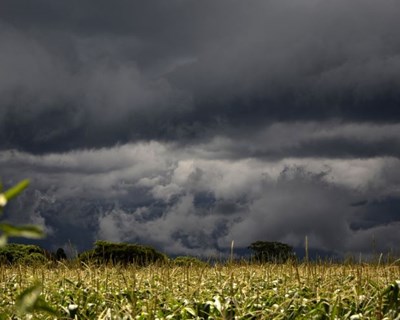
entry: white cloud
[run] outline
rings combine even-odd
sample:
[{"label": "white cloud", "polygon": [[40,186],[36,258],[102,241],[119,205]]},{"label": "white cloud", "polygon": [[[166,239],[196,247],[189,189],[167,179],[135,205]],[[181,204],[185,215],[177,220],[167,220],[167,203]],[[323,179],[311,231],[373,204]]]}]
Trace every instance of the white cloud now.
[{"label": "white cloud", "polygon": [[[94,238],[103,238],[116,241],[147,242],[172,253],[188,254],[215,253],[219,250],[227,250],[234,239],[236,246],[246,246],[253,241],[263,239],[286,241],[293,245],[302,245],[305,235],[309,237],[311,247],[340,252],[364,248],[361,240],[369,236],[370,231],[353,231],[349,225],[363,221],[363,207],[355,207],[350,205],[364,200],[373,201],[399,196],[399,160],[394,158],[353,159],[289,158],[273,161],[260,158],[221,159],[206,152],[204,158],[199,157],[200,150],[193,159],[189,149],[170,144],[152,142],[123,145],[108,149],[74,151],[67,153],[36,156],[14,151],[0,151],[0,163],[9,176],[3,176],[6,183],[27,177],[32,179],[32,189],[41,191],[32,194],[33,200],[39,203],[24,211],[30,204],[21,198],[21,207],[14,209],[20,212],[17,220],[22,221],[39,222],[57,233],[60,227],[50,225],[58,221],[87,228]],[[49,216],[48,210],[59,207],[62,202],[71,204],[58,212],[66,217]],[[380,238],[385,232],[377,232]],[[89,208],[81,211],[82,206]],[[379,231],[384,226],[377,226]]]}]

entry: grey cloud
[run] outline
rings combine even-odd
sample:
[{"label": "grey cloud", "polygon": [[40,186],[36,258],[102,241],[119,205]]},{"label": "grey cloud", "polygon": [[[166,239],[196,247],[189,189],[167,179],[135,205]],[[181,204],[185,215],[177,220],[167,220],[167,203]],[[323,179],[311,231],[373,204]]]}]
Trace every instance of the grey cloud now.
[{"label": "grey cloud", "polygon": [[361,123],[343,123],[336,121],[317,121],[300,122],[277,122],[263,128],[253,128],[246,125],[233,129],[226,130],[221,134],[216,133],[208,142],[203,144],[202,152],[209,152],[212,156],[228,159],[237,159],[249,157],[271,159],[280,159],[290,157],[302,158],[307,157],[336,158],[347,159],[354,158],[395,157],[399,157],[400,144],[400,127],[397,123],[393,124]]},{"label": "grey cloud", "polygon": [[366,206],[358,212],[359,218],[353,221],[353,223],[351,227],[355,230],[366,229],[373,228],[379,225],[387,225],[396,222],[400,222],[400,199],[397,194],[390,196],[384,197],[382,198],[374,199],[367,204],[363,204]]},{"label": "grey cloud", "polygon": [[[0,131],[4,137],[1,148],[16,148],[37,153],[107,146],[132,141],[153,139],[186,143],[209,139],[230,129],[239,134],[244,123],[257,130],[276,122],[335,120],[343,122],[398,122],[400,49],[397,13],[400,9],[396,1],[377,2],[373,1],[335,2],[301,0],[295,3],[288,1],[254,1],[250,4],[239,1],[170,1],[167,5],[160,1],[138,2],[118,1],[112,4],[100,1],[70,2],[57,6],[48,1],[18,3],[5,0],[0,19],[2,23],[0,65],[4,71],[0,77],[1,93]],[[350,157],[379,155],[380,149],[365,152],[371,145],[360,146],[353,154],[351,144],[343,154]],[[319,150],[320,144],[312,141],[294,153],[304,156],[307,150]],[[330,141],[330,151],[347,141]],[[48,20],[42,17],[47,11]]]},{"label": "grey cloud", "polygon": [[[398,254],[398,239],[397,235],[400,224],[398,222],[394,222],[394,223],[382,225],[375,226],[367,229],[362,229],[354,232],[353,236],[349,244],[348,250],[351,252],[357,251],[362,252],[366,254],[377,253],[390,253],[395,255]],[[355,250],[353,249],[358,248]]]},{"label": "grey cloud", "polygon": [[251,20],[245,20],[240,29],[234,29],[232,38],[227,37],[215,44],[215,48],[207,50],[198,58],[198,62],[177,70],[176,78],[178,82],[182,79],[184,85],[191,84],[191,89],[207,114],[213,110],[220,116],[236,124],[247,120],[253,123],[257,121],[329,119],[333,117],[362,121],[370,119],[392,121],[398,119],[398,113],[393,109],[398,103],[396,89],[399,84],[397,75],[399,44],[397,40],[396,22],[394,12],[399,10],[393,1],[384,6],[373,2],[354,2],[352,6],[340,1],[334,3],[305,1],[295,4],[286,1],[274,2],[259,3],[258,11],[250,14]]},{"label": "grey cloud", "polygon": [[[126,145],[107,149],[84,151],[77,151],[61,154],[27,156],[19,152],[1,152],[0,163],[7,173],[4,182],[7,187],[22,178],[32,177],[32,185],[25,194],[8,208],[5,218],[18,223],[33,222],[43,224],[50,232],[46,243],[60,246],[70,241],[80,249],[88,248],[95,239],[148,243],[171,254],[195,254],[214,255],[228,250],[232,240],[239,249],[245,247],[253,241],[261,239],[283,241],[295,246],[301,246],[307,234],[312,248],[343,254],[347,252],[363,251],[369,249],[361,241],[373,236],[381,237],[385,233],[376,230],[391,229],[398,222],[397,207],[399,196],[397,179],[389,173],[399,169],[399,160],[394,158],[360,159],[354,160],[310,158],[273,161],[250,159],[225,160],[199,157],[193,158],[189,152],[176,146],[156,143]],[[389,249],[379,237],[379,250]],[[362,200],[368,201],[362,206],[351,205]],[[107,165],[113,170],[104,170]],[[57,169],[46,171],[47,167]],[[392,243],[397,237],[393,235]]]},{"label": "grey cloud", "polygon": [[390,246],[399,238],[394,232],[398,222],[399,177],[400,30],[398,20],[400,9],[398,1],[325,1],[319,0],[191,1],[70,1],[57,4],[47,0],[17,2],[4,0],[0,14],[0,162],[4,183],[8,186],[23,178],[32,178],[32,189],[7,209],[6,218],[16,222],[34,222],[45,226],[49,232],[49,241],[63,245],[70,239],[82,248],[98,237],[121,241],[146,241],[172,253],[215,254],[229,248],[232,239],[240,247],[265,236],[300,246],[306,233],[315,249],[343,252],[369,249],[366,244],[374,234],[380,250],[388,249],[381,237],[390,231]]},{"label": "grey cloud", "polygon": [[[173,111],[175,115],[184,114],[190,107],[190,98],[178,90],[172,87],[162,78],[151,78],[142,73],[134,61],[124,60],[120,61],[112,52],[105,52],[106,58],[97,56],[92,59],[86,57],[88,45],[72,40],[71,44],[82,61],[80,66],[76,67],[61,55],[54,53],[40,41],[18,30],[6,28],[0,34],[2,45],[5,49],[0,55],[0,65],[3,72],[0,78],[0,100],[2,107],[0,114],[0,129],[4,138],[1,143],[3,148],[16,148],[36,152],[69,150],[74,148],[97,147],[112,145],[116,143],[156,136],[168,127],[169,114]],[[105,41],[107,46],[113,46],[113,40]]]}]

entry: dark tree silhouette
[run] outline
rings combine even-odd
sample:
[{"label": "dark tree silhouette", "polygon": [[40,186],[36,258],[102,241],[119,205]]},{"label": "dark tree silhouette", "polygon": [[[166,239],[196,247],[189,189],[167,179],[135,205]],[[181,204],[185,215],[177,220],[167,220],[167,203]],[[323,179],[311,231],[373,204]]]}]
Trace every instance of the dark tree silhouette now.
[{"label": "dark tree silhouette", "polygon": [[153,263],[162,263],[167,261],[167,257],[162,253],[149,246],[125,243],[116,243],[105,241],[99,241],[95,241],[95,245],[94,249],[84,252],[79,255],[80,260],[85,262],[110,263],[126,265],[132,263],[143,266]]},{"label": "dark tree silhouette", "polygon": [[280,263],[285,262],[289,259],[294,257],[294,252],[292,247],[286,244],[278,242],[256,241],[251,244],[248,248],[252,250],[253,254],[253,259],[258,262],[275,262]]},{"label": "dark tree silhouette", "polygon": [[62,260],[66,260],[67,258],[67,256],[63,248],[58,248],[56,252],[56,260],[58,261]]}]

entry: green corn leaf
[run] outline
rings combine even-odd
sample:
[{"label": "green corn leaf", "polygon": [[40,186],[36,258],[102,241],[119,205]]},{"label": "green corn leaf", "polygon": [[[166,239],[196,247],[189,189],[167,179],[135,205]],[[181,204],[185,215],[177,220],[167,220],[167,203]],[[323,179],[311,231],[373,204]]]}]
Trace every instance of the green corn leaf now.
[{"label": "green corn leaf", "polygon": [[0,209],[2,209],[7,203],[8,202],[6,196],[2,193],[0,193]]},{"label": "green corn leaf", "polygon": [[217,296],[215,296],[214,299],[214,306],[219,312],[220,313],[222,314],[223,313],[222,310],[222,305],[219,297]]},{"label": "green corn leaf", "polygon": [[42,289],[42,285],[39,283],[37,283],[32,286],[24,290],[17,298],[15,304],[17,312],[22,315],[27,313],[31,313],[34,309],[40,296]]},{"label": "green corn leaf", "polygon": [[5,234],[2,234],[0,237],[0,248],[5,246],[7,244],[8,238]]},{"label": "green corn leaf", "polygon": [[45,312],[51,315],[57,316],[60,314],[40,296],[39,296],[33,309],[35,311],[40,311]]},{"label": "green corn leaf", "polygon": [[0,182],[0,215],[2,214],[3,208],[7,203],[7,200],[5,196],[2,192],[3,189],[1,181]]},{"label": "green corn leaf", "polygon": [[40,227],[32,225],[16,226],[11,225],[6,223],[1,223],[0,226],[0,230],[2,230],[4,235],[8,237],[21,237],[35,239],[39,239],[44,237],[44,233],[42,229]]},{"label": "green corn leaf", "polygon": [[187,310],[185,311],[187,312],[192,316],[196,317],[196,311],[192,308],[188,306],[187,306],[183,308],[185,309],[183,310]]},{"label": "green corn leaf", "polygon": [[40,311],[45,312],[49,314],[57,316],[58,315],[57,311],[53,308],[41,297],[42,285],[41,283],[36,283],[30,287],[26,289],[17,297],[15,305],[17,313],[20,315],[25,315],[28,313],[32,313],[36,311]]},{"label": "green corn leaf", "polygon": [[9,201],[11,199],[15,197],[19,194],[29,185],[30,181],[26,179],[22,181],[18,183],[18,184],[4,192],[4,194],[5,198]]}]

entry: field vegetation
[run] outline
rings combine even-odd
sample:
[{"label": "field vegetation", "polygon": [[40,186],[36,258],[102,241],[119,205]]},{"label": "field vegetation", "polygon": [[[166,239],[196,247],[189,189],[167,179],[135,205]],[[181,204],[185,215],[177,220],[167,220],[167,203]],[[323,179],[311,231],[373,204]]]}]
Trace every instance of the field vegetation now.
[{"label": "field vegetation", "polygon": [[400,267],[395,263],[390,265],[366,264],[301,263],[290,262],[278,264],[270,263],[261,264],[235,263],[215,264],[215,265],[166,262],[159,264],[151,264],[143,267],[133,264],[126,265],[116,264],[91,265],[76,261],[38,263],[37,265],[7,264],[0,265],[0,319],[221,319],[400,319],[399,287],[400,283]]},{"label": "field vegetation", "polygon": [[[38,226],[14,226],[1,221],[0,230],[0,319],[212,319],[351,319],[392,319],[400,320],[400,260],[384,264],[380,258],[376,263],[365,264],[357,263],[309,262],[306,244],[306,259],[301,264],[295,259],[290,246],[276,242],[254,242],[249,248],[253,250],[254,260],[233,262],[233,242],[231,250],[231,258],[225,262],[209,264],[192,257],[179,257],[173,260],[149,246],[113,243],[101,241],[95,243],[95,247],[72,260],[67,260],[64,250],[60,247],[54,255],[36,246],[6,244],[11,237],[39,238],[45,236]],[[25,180],[3,193],[0,185],[0,213],[7,202],[25,189],[29,182]]]}]

